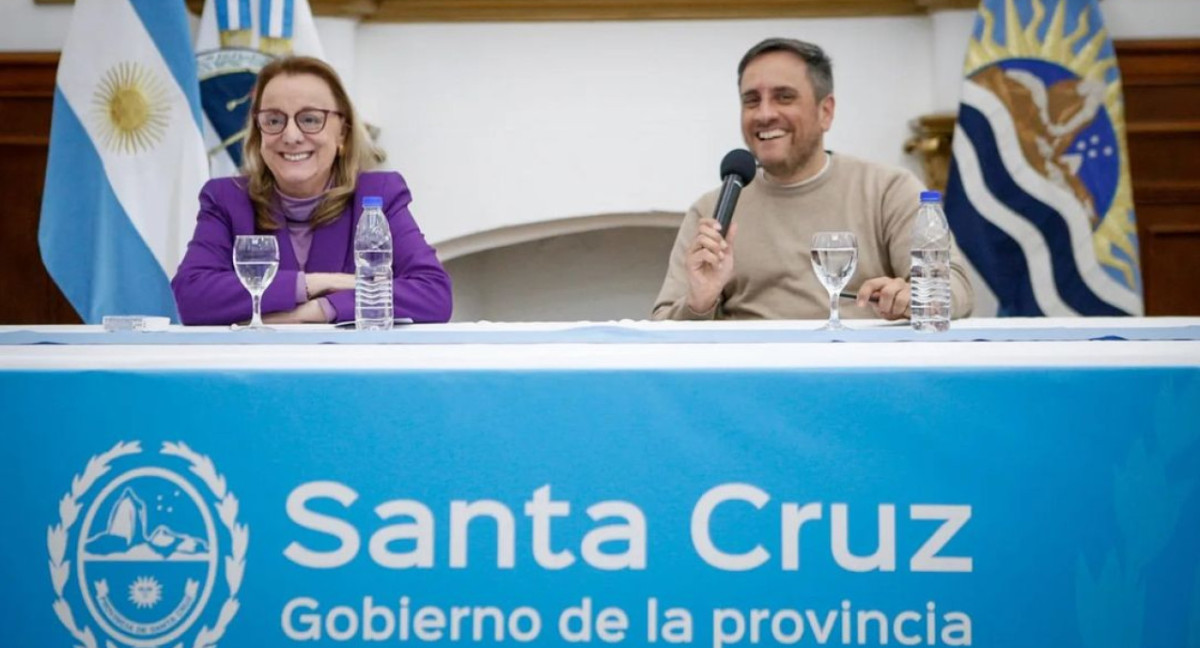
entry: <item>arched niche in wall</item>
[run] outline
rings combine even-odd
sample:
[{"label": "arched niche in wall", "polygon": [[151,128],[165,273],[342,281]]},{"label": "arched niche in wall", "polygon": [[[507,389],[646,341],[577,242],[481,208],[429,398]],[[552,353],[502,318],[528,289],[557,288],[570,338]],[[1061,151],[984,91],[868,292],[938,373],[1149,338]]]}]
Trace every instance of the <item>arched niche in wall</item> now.
[{"label": "arched niche in wall", "polygon": [[683,213],[657,212],[606,214],[566,218],[481,232],[438,244],[439,255],[454,281],[455,321],[600,321],[649,318],[651,306],[664,277],[671,248]]}]

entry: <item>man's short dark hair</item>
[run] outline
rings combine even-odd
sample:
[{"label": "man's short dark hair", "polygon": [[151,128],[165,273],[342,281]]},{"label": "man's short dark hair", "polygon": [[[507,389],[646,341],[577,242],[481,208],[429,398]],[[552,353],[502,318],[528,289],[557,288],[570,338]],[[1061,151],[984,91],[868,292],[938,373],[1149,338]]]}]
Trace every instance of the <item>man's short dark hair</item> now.
[{"label": "man's short dark hair", "polygon": [[808,76],[814,90],[816,100],[820,101],[833,92],[832,61],[818,45],[795,39],[779,38],[769,38],[750,48],[742,58],[738,66],[738,81],[740,85],[745,68],[755,59],[770,52],[783,51],[794,54],[806,63]]}]

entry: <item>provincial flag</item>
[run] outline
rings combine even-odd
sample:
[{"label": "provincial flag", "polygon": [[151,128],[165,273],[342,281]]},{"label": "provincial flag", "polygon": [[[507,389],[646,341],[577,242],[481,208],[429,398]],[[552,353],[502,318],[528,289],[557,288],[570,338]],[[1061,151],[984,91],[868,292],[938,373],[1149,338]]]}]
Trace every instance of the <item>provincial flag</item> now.
[{"label": "provincial flag", "polygon": [[254,83],[259,70],[274,57],[292,54],[324,58],[308,0],[206,0],[196,41],[196,56],[205,121],[205,141],[212,177],[236,175],[242,164],[242,147],[249,123],[249,113]]},{"label": "provincial flag", "polygon": [[1114,51],[1095,0],[982,0],[969,45],[945,205],[949,222],[971,266],[996,298],[1000,316],[1141,315],[1143,308],[1135,218],[1126,143],[1121,80]]},{"label": "provincial flag", "polygon": [[198,193],[208,174],[200,128],[200,110],[195,62],[189,46],[189,26],[184,3],[155,0],[76,0],[57,73],[48,161],[39,232],[40,251],[47,270],[84,321],[97,324],[105,314],[165,315],[179,320],[168,281],[184,251],[198,207]]}]

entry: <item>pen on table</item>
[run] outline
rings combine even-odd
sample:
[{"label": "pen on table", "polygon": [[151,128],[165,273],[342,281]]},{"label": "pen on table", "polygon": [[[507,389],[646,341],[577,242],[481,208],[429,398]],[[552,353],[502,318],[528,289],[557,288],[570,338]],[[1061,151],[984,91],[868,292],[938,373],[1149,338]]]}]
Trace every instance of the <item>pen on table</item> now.
[{"label": "pen on table", "polygon": [[[852,292],[847,291],[843,291],[839,293],[840,298],[851,300],[857,300],[858,296],[857,294]],[[874,303],[878,303],[878,295],[872,294],[868,301]]]}]

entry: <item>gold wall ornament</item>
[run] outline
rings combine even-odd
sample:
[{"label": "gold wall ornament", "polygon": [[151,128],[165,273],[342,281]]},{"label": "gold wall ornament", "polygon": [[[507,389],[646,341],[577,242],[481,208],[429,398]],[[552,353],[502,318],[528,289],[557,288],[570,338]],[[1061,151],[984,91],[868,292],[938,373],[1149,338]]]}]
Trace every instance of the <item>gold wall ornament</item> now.
[{"label": "gold wall ornament", "polygon": [[904,143],[904,151],[919,158],[923,169],[927,186],[931,189],[944,192],[947,184],[951,154],[951,143],[957,117],[956,113],[936,113],[918,117],[909,123],[910,128],[914,134]]},{"label": "gold wall ornament", "polygon": [[252,32],[248,29],[231,30],[221,31],[219,37],[221,48],[250,48],[252,40]]},{"label": "gold wall ornament", "polygon": [[290,55],[293,51],[293,45],[292,38],[277,37],[269,36],[260,36],[259,45],[259,50],[274,57],[281,57]]},{"label": "gold wall ornament", "polygon": [[151,70],[136,62],[122,62],[109,69],[99,81],[93,95],[93,117],[102,145],[110,151],[130,155],[151,150],[164,136],[168,127],[171,108],[166,85]]}]

